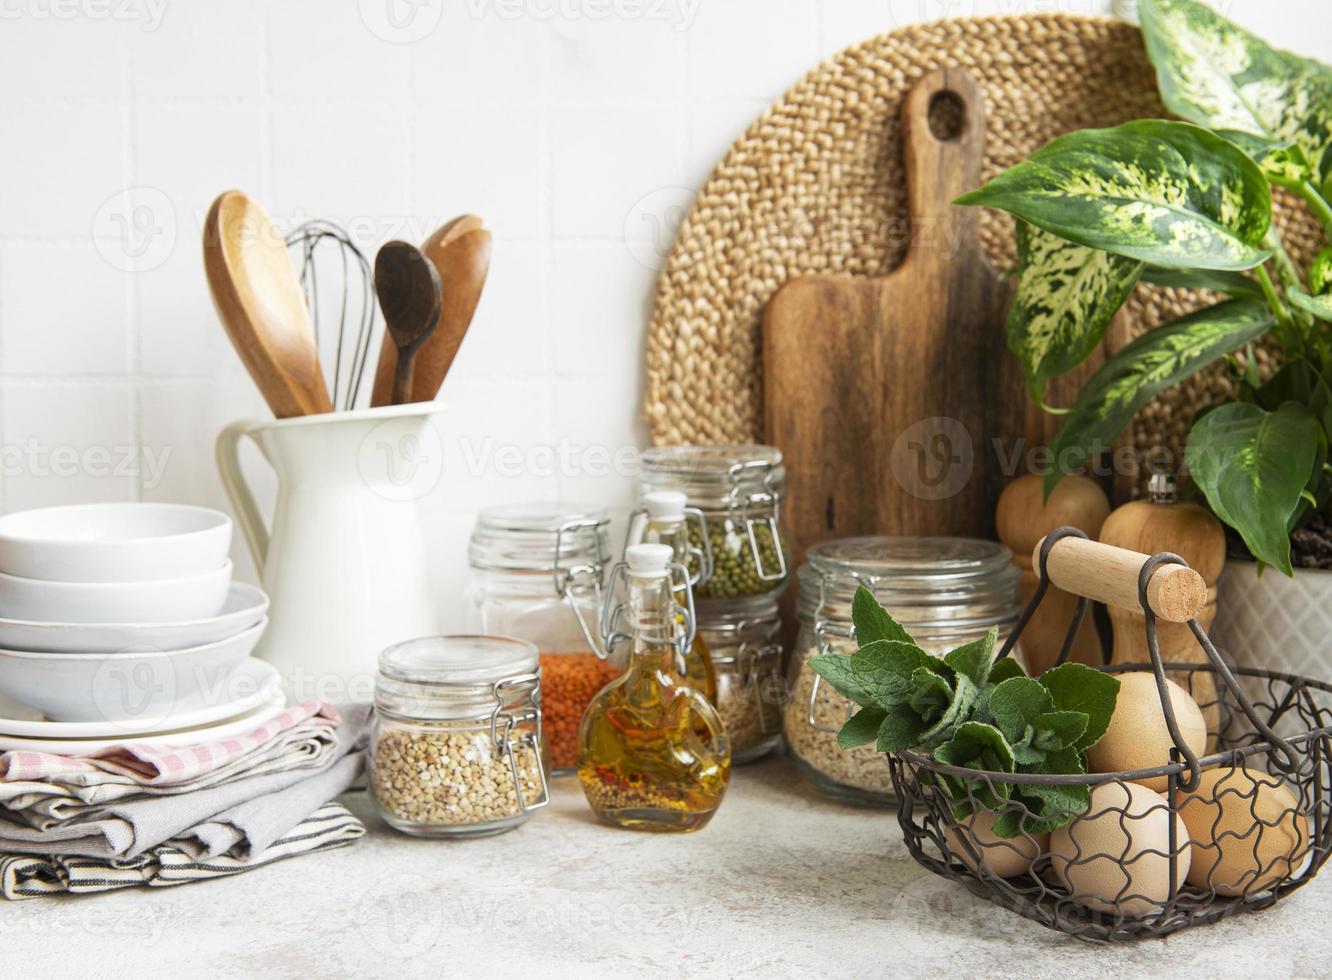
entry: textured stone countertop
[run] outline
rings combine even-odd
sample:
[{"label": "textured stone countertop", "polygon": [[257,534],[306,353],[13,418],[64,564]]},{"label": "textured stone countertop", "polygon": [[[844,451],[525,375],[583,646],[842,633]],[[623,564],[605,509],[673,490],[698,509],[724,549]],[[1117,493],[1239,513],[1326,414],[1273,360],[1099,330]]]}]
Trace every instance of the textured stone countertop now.
[{"label": "textured stone countertop", "polygon": [[395,834],[372,816],[364,794],[350,794],[350,805],[369,822],[370,834],[349,848],[295,859],[248,874],[178,887],[0,905],[6,974],[15,976],[394,977],[546,976],[867,977],[1311,977],[1332,975],[1332,876],[1326,875],[1268,911],[1125,946],[1101,947],[1069,939],[971,897],[961,886],[933,876],[911,861],[892,814],[827,802],[804,787],[783,758],[737,770],[723,809],[704,831],[690,836],[638,835],[595,824],[574,781],[559,781],[551,807],[512,833],[470,841],[418,840]]}]

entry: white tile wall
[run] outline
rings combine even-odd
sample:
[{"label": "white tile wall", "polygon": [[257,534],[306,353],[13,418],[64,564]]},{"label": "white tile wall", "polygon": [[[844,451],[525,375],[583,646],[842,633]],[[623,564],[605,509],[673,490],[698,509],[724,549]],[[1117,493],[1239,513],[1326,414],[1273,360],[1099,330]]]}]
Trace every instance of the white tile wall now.
[{"label": "white tile wall", "polygon": [[[442,591],[457,598],[465,573],[464,543],[474,509],[488,502],[566,495],[628,507],[633,483],[613,466],[616,451],[641,445],[642,347],[654,273],[681,209],[730,141],[808,67],[847,44],[908,22],[944,15],[1107,10],[1112,0],[422,0],[67,0],[10,0],[0,14],[0,413],[4,455],[0,497],[6,509],[79,499],[174,499],[222,505],[212,467],[211,436],[228,420],[266,413],[215,321],[199,261],[198,235],[208,203],[224,187],[243,187],[262,200],[281,223],[322,215],[347,221],[368,249],[391,237],[423,238],[439,221],[466,210],[482,214],[496,236],[493,272],[474,330],[443,393],[448,475],[424,503]],[[1291,0],[1219,0],[1229,13],[1282,45],[1332,61],[1332,6]],[[546,465],[561,442],[572,449],[573,468]],[[273,490],[256,453],[246,456],[266,496]],[[118,453],[138,457],[128,469],[102,461]]]}]

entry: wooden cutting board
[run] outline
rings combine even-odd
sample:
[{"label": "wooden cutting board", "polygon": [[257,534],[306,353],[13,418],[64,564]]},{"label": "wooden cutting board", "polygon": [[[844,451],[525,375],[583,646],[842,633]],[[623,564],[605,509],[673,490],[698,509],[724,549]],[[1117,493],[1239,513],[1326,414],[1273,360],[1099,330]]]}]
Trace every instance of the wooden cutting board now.
[{"label": "wooden cutting board", "polygon": [[[985,124],[982,95],[973,79],[963,70],[945,67],[922,78],[909,93],[901,110],[911,238],[904,262],[888,275],[877,279],[819,275],[793,279],[776,293],[766,311],[762,337],[766,439],[783,451],[788,469],[788,527],[797,561],[809,546],[827,539],[866,534],[993,536],[997,497],[1025,460],[1011,457],[1049,439],[1059,422],[1028,403],[1019,363],[1006,349],[1005,318],[1013,286],[990,265],[979,244],[976,209],[953,206],[951,200],[979,185]],[[1095,355],[1084,369],[1051,386],[1051,402],[1068,397],[1100,360]]]}]

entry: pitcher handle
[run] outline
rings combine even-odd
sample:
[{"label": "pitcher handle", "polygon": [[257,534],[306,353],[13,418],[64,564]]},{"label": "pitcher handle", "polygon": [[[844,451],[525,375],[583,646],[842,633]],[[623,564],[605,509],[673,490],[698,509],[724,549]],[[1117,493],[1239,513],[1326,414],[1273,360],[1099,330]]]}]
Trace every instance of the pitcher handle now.
[{"label": "pitcher handle", "polygon": [[215,445],[215,459],[223,486],[236,515],[258,574],[263,575],[269,541],[269,532],[249,485],[245,479],[239,456],[240,441],[259,423],[253,420],[241,420],[226,426],[217,437]]}]

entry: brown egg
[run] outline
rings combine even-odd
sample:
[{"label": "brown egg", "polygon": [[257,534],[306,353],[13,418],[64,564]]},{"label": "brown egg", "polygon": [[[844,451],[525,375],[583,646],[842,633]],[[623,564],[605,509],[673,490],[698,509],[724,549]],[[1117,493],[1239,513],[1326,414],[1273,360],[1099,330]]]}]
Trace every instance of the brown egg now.
[{"label": "brown egg", "polygon": [[1280,779],[1260,770],[1238,767],[1223,767],[1203,772],[1198,789],[1191,794],[1179,794],[1181,815],[1193,841],[1192,865],[1188,877],[1189,884],[1227,896],[1259,893],[1295,871],[1294,862],[1301,860],[1309,840],[1308,822],[1295,795]]},{"label": "brown egg", "polygon": [[982,809],[960,824],[948,827],[945,834],[950,851],[974,871],[980,871],[964,841],[979,854],[989,873],[1006,878],[1018,876],[1029,872],[1032,864],[1048,847],[1050,834],[1024,835],[1009,839],[999,838],[992,830],[998,815]]},{"label": "brown egg", "polygon": [[1177,814],[1172,815],[1166,797],[1136,783],[1106,783],[1091,788],[1091,803],[1085,814],[1051,834],[1050,849],[1053,873],[1076,902],[1094,910],[1140,918],[1154,913],[1170,898],[1170,820],[1175,820],[1176,840],[1174,854],[1177,887],[1183,885],[1190,866],[1191,848],[1185,824]]},{"label": "brown egg", "polygon": [[[1146,671],[1116,674],[1121,683],[1115,709],[1107,733],[1087,752],[1091,771],[1101,773],[1137,771],[1169,764],[1173,745],[1162,708],[1154,674]],[[1199,706],[1182,687],[1167,678],[1166,684],[1180,733],[1186,745],[1200,757],[1205,755],[1207,738],[1206,724]],[[1140,780],[1141,784],[1159,792],[1168,789],[1168,776]]]}]

